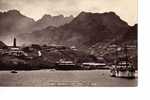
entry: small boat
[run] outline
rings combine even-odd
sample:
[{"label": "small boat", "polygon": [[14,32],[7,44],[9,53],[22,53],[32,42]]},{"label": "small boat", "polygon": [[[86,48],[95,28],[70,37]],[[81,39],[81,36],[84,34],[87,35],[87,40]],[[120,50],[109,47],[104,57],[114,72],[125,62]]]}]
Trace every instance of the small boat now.
[{"label": "small boat", "polygon": [[13,70],[12,69],[11,73],[19,73],[17,71]]}]

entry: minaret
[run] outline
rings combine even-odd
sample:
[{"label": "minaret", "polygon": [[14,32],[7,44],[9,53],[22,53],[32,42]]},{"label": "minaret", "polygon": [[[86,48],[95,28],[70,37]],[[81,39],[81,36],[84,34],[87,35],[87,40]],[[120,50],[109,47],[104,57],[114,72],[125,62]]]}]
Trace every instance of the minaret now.
[{"label": "minaret", "polygon": [[13,47],[16,47],[16,38],[14,38],[13,45]]}]

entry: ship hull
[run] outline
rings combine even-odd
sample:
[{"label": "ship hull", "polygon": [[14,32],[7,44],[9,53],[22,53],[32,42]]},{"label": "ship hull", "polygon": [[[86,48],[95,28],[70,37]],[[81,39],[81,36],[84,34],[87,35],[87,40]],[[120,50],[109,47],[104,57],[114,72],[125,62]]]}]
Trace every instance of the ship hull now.
[{"label": "ship hull", "polygon": [[113,77],[117,77],[126,78],[135,78],[135,72],[133,71],[134,72],[128,71],[111,71],[111,74],[109,74]]}]

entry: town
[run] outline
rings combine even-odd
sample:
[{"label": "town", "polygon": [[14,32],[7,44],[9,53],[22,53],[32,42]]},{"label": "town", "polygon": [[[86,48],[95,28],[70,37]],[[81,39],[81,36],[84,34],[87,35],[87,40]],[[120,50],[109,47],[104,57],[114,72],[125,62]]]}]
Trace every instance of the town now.
[{"label": "town", "polygon": [[62,45],[54,45],[49,46],[45,45],[41,46],[37,44],[32,44],[29,46],[24,46],[26,47],[21,46],[17,46],[16,39],[15,37],[13,41],[13,46],[7,46],[3,43],[1,43],[0,52],[0,58],[1,60],[0,65],[1,65],[0,69],[3,70],[30,70],[37,69],[50,69],[69,70],[81,70],[100,69],[108,69],[108,68],[104,59],[103,58],[99,58],[99,59],[93,55],[88,54],[80,51],[75,47],[74,46],[70,47],[66,47]]},{"label": "town", "polygon": [[[124,57],[119,57],[118,52],[119,51],[123,48],[117,48],[116,51],[116,61],[115,59],[113,63],[111,63],[107,61],[102,57],[97,57],[93,55],[80,51],[75,47],[74,46],[70,47],[68,47],[61,45],[54,45],[49,46],[45,45],[41,46],[37,44],[32,44],[29,46],[17,46],[17,42],[15,37],[13,41],[13,46],[7,46],[2,42],[1,41],[0,58],[0,70],[12,70],[14,71],[11,72],[16,73],[14,70],[39,70],[44,69],[63,70],[87,70],[106,69],[110,69],[110,75],[113,77],[128,77],[130,78],[135,77],[135,71],[137,68],[133,65],[131,61],[130,62],[128,56],[127,51],[127,47],[124,48],[124,52],[126,52],[120,56],[124,55]],[[112,48],[116,48],[116,46],[112,45],[111,49]]]}]

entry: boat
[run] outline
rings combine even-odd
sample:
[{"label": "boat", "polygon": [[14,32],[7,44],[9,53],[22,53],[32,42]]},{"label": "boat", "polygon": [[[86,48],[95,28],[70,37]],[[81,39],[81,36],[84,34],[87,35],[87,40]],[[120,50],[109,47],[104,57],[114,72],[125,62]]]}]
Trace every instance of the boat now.
[{"label": "boat", "polygon": [[81,64],[82,69],[86,69],[89,70],[92,69],[90,70],[95,69],[107,69],[106,64],[103,62],[99,63],[91,62],[85,62]]},{"label": "boat", "polygon": [[56,63],[54,68],[60,70],[68,70],[81,69],[81,67],[72,61],[70,60],[61,59],[57,62]]},{"label": "boat", "polygon": [[126,45],[124,49],[125,53],[125,57],[120,58],[119,59],[118,54],[116,50],[116,59],[115,64],[112,65],[110,69],[110,75],[113,77],[128,78],[135,78],[136,74],[135,76],[136,73],[136,70],[132,63],[130,62],[132,61],[129,61],[127,53],[127,49]]},{"label": "boat", "polygon": [[17,71],[13,70],[12,69],[11,73],[19,73]]},{"label": "boat", "polygon": [[110,74],[112,77],[116,77],[129,78],[135,78],[135,69],[130,63],[126,64],[126,62],[122,61],[120,61],[120,63],[119,61],[117,65],[112,65],[112,67],[110,69]]}]

